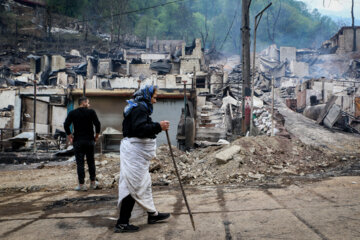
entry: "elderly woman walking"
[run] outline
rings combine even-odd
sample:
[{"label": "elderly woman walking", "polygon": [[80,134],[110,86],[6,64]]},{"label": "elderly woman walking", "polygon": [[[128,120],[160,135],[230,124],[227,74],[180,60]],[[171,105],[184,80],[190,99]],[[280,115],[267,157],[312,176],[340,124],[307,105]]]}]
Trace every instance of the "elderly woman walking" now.
[{"label": "elderly woman walking", "polygon": [[129,224],[129,220],[135,204],[137,204],[148,213],[148,224],[152,224],[170,217],[170,213],[161,213],[157,211],[153,202],[150,173],[149,172],[150,160],[156,156],[156,135],[161,132],[169,129],[169,121],[153,122],[150,116],[153,110],[153,104],[156,103],[157,92],[157,88],[153,86],[145,86],[134,93],[134,99],[128,100],[128,104],[124,110],[123,133],[124,138],[121,142],[120,151],[120,169],[118,206],[120,210],[120,215],[114,230],[116,232],[134,232],[139,230],[139,227]]}]

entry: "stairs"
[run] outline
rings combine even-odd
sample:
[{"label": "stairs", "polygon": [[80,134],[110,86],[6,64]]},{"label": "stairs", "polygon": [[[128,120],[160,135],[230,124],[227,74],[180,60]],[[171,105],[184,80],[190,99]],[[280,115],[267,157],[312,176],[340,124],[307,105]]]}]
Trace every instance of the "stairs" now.
[{"label": "stairs", "polygon": [[197,109],[197,115],[196,132],[195,141],[205,141],[216,142],[220,139],[226,139],[226,135],[227,129],[225,122],[225,112],[210,102],[206,101],[205,104]]}]

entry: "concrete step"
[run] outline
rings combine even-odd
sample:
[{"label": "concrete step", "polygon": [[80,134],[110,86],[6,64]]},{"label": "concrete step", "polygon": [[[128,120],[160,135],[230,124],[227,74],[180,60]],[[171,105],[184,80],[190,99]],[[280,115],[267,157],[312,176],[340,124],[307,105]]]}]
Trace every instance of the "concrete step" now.
[{"label": "concrete step", "polygon": [[200,128],[196,128],[196,134],[200,133],[209,134],[219,134],[224,133],[225,135],[226,131],[226,128],[224,127],[198,127]]},{"label": "concrete step", "polygon": [[222,116],[214,115],[212,116],[201,116],[199,117],[200,121],[203,120],[212,120],[210,121],[215,120],[222,120],[223,118]]},{"label": "concrete step", "polygon": [[216,142],[220,139],[226,139],[226,133],[209,134],[199,133],[197,133],[195,139],[197,141],[207,141]]},{"label": "concrete step", "polygon": [[198,125],[198,127],[211,128],[217,127],[216,126],[216,124],[214,123],[202,123]]},{"label": "concrete step", "polygon": [[202,124],[216,124],[223,123],[223,119],[215,119],[211,120],[207,119],[200,119],[199,123]]}]

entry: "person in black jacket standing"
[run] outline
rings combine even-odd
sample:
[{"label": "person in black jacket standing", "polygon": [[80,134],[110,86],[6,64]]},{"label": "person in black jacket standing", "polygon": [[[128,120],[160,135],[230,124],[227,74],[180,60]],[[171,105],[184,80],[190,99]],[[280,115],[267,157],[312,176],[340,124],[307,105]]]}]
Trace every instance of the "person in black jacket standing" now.
[{"label": "person in black jacket standing", "polygon": [[[75,156],[77,165],[77,171],[79,184],[74,190],[81,191],[86,191],[87,189],[84,183],[85,176],[84,165],[84,157],[86,156],[89,171],[90,179],[90,188],[95,190],[98,186],[98,183],[96,181],[96,173],[94,155],[94,149],[95,143],[99,137],[100,129],[101,125],[99,121],[96,113],[93,109],[89,109],[90,106],[89,99],[85,97],[80,97],[78,101],[79,107],[69,113],[64,123],[64,128],[68,137],[69,141],[73,144],[75,152]],[[74,132],[73,136],[70,130],[70,125],[73,124]],[[94,125],[96,134],[94,137]]]},{"label": "person in black jacket standing", "polygon": [[169,129],[169,121],[153,122],[150,116],[153,110],[153,104],[156,103],[157,91],[156,87],[152,86],[146,86],[134,93],[134,99],[126,101],[129,103],[124,110],[123,133],[124,138],[121,142],[120,149],[120,164],[119,193],[118,206],[120,210],[120,215],[114,230],[116,232],[131,232],[138,231],[139,227],[129,224],[130,217],[135,204],[148,212],[148,224],[153,224],[170,217],[170,213],[161,213],[156,210],[152,197],[151,180],[149,169],[151,159],[156,156],[156,135],[161,132]]}]

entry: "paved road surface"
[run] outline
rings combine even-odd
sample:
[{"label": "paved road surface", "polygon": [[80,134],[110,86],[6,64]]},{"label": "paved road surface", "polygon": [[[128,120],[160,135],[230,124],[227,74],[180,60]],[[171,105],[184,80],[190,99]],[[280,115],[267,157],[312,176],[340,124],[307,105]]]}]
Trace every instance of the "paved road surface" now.
[{"label": "paved road surface", "polygon": [[181,196],[178,190],[167,188],[155,189],[154,194],[155,203],[160,211],[167,211],[173,214],[168,222],[154,225],[147,225],[145,217],[136,219],[132,222],[141,227],[141,231],[136,233],[114,234],[112,230],[117,215],[116,210],[116,190],[108,191],[92,191],[81,193],[71,191],[65,192],[43,192],[4,194],[0,196],[0,239],[7,239],[155,239],[253,239],[360,239],[360,201],[360,176],[354,177],[337,177],[318,182],[299,185],[293,185],[287,188],[264,189],[254,188],[242,188],[235,186],[219,186],[187,188],[188,199],[194,214],[196,231],[193,231]]}]

